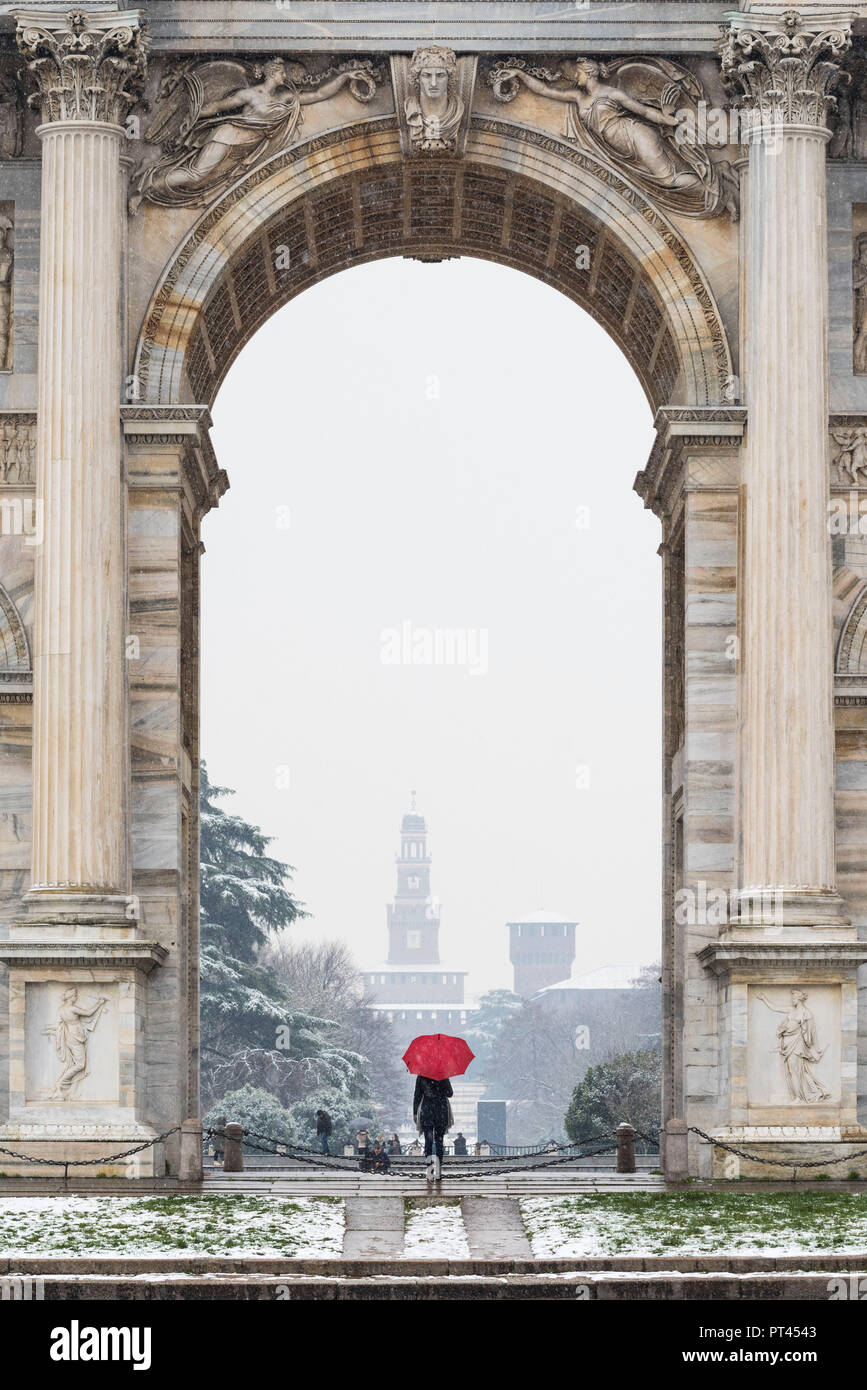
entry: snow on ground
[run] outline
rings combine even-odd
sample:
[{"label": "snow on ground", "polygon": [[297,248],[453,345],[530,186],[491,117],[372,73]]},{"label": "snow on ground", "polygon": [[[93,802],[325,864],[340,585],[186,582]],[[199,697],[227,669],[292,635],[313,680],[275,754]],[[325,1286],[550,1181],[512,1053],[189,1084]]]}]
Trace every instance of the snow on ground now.
[{"label": "snow on ground", "polygon": [[0,1252],[3,1256],[32,1253],[78,1255],[98,1254],[143,1255],[167,1253],[233,1255],[252,1254],[295,1258],[341,1256],[344,1227],[344,1202],[333,1198],[295,1198],[288,1200],[241,1195],[213,1195],[138,1198],[112,1197],[29,1197],[0,1199]]},{"label": "snow on ground", "polygon": [[470,1254],[460,1205],[455,1203],[431,1206],[409,1207],[405,1226],[404,1257],[437,1259],[444,1258],[468,1259]]},{"label": "snow on ground", "polygon": [[725,1193],[552,1196],[521,1199],[521,1213],[535,1256],[571,1258],[634,1255],[774,1254],[855,1253],[867,1252],[867,1193],[791,1193],[731,1194]]}]

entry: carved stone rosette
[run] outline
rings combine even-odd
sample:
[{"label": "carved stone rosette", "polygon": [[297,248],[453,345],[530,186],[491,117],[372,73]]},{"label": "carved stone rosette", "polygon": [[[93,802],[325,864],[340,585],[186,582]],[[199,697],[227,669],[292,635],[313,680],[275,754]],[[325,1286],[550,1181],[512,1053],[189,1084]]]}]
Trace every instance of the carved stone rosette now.
[{"label": "carved stone rosette", "polygon": [[762,16],[763,30],[750,27],[746,17],[738,16],[720,44],[721,69],[724,82],[729,89],[738,94],[745,117],[745,130],[781,125],[826,126],[828,116],[837,103],[832,91],[841,76],[840,60],[851,46],[851,36],[842,27],[818,30],[814,25],[805,28],[798,11],[785,11],[777,22]]},{"label": "carved stone rosette", "polygon": [[147,39],[137,11],[100,15],[72,9],[64,15],[40,12],[20,16],[17,34],[18,48],[26,58],[30,78],[36,89],[28,99],[30,105],[40,109],[43,123],[90,120],[123,126],[128,109],[139,99],[145,78]]}]

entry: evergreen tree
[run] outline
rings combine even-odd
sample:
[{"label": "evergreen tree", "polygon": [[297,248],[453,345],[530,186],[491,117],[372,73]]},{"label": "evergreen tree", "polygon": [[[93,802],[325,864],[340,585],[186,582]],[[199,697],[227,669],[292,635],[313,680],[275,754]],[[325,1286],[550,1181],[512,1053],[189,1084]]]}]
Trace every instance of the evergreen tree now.
[{"label": "evergreen tree", "polygon": [[642,1134],[655,1137],[660,1127],[661,1053],[657,1050],[640,1050],[619,1056],[611,1061],[589,1068],[574,1090],[564,1121],[567,1134],[574,1140],[613,1130],[623,1121],[630,1123]]},{"label": "evergreen tree", "polygon": [[367,1098],[368,1087],[363,1056],[338,1045],[339,1023],[298,1010],[276,972],[257,958],[270,933],[308,915],[289,887],[292,869],[266,853],[270,840],[258,829],[214,804],[232,791],[210,785],[204,763],[201,769],[201,972],[202,1084],[206,1102],[216,1101],[228,1092],[251,1086],[267,1091],[285,1107],[321,1092],[337,1092],[357,1102]]}]

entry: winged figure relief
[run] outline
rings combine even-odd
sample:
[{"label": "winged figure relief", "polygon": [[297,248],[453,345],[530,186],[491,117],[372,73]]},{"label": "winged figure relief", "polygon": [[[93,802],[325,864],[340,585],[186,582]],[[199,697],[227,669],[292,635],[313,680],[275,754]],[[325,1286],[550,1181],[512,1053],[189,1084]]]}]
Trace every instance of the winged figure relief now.
[{"label": "winged figure relief", "polygon": [[373,99],[377,81],[370,63],[349,64],[311,88],[302,65],[275,57],[262,65],[228,60],[210,61],[170,73],[160,85],[158,112],[145,133],[147,142],[161,146],[162,156],[138,172],[133,183],[133,206],[145,199],[164,206],[187,206],[209,201],[259,161],[292,144],[299,137],[303,106],[327,100],[347,85],[360,103]]},{"label": "winged figure relief", "polygon": [[555,72],[544,71],[538,76],[521,61],[496,65],[488,78],[496,99],[506,102],[515,99],[522,85],[535,94],[565,106],[565,138],[614,165],[661,206],[690,216],[713,216],[726,210],[737,219],[737,182],[727,160],[712,160],[705,145],[694,138],[683,138],[685,133],[702,130],[698,104],[703,98],[701,86],[690,72],[664,59],[624,58],[605,63],[582,57],[563,61]]}]

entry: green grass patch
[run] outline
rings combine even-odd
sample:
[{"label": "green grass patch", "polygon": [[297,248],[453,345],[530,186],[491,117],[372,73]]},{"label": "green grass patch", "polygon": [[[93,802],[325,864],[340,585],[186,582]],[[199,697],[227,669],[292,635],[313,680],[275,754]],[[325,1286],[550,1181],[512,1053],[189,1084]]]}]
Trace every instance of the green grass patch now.
[{"label": "green grass patch", "polygon": [[522,1199],[520,1209],[536,1255],[707,1254],[758,1251],[782,1253],[867,1251],[867,1193],[793,1191],[755,1194],[710,1192],[598,1194]]}]

